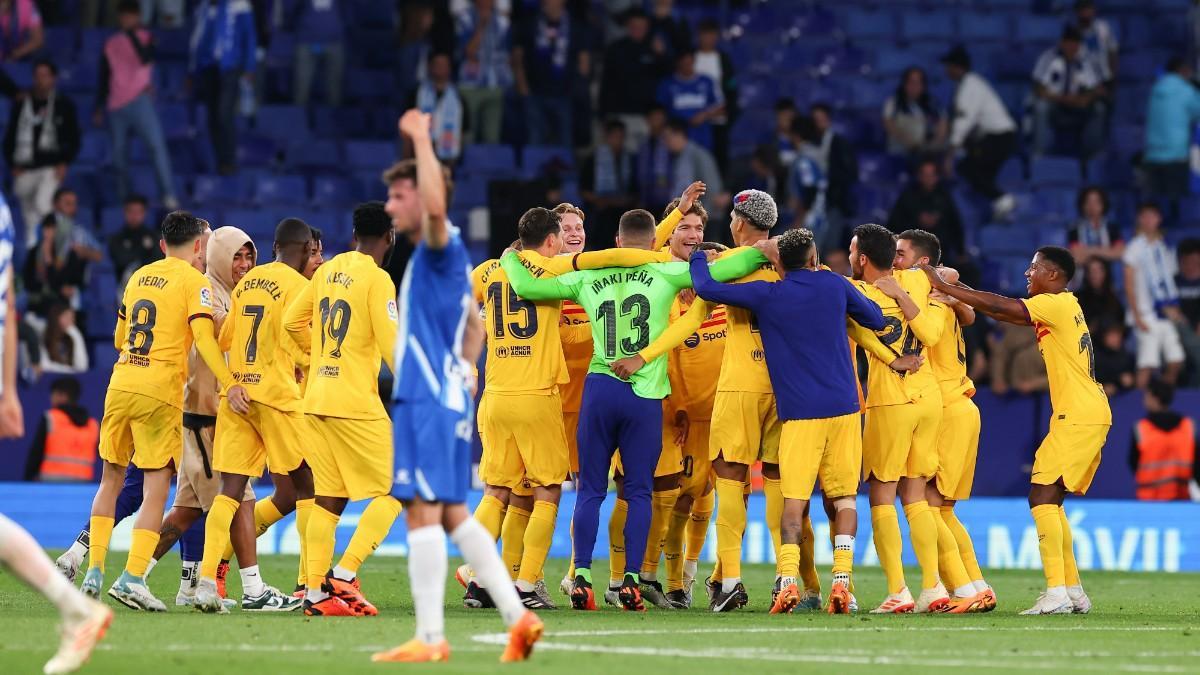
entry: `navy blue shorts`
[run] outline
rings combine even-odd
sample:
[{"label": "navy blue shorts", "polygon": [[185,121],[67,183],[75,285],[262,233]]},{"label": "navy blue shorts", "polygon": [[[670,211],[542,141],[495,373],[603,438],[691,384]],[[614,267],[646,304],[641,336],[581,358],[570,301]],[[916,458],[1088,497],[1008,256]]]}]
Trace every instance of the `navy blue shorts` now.
[{"label": "navy blue shorts", "polygon": [[426,502],[465,503],[470,484],[471,464],[472,410],[457,412],[434,403],[396,403],[392,410],[395,451],[395,476],[391,495],[405,503],[417,497]]}]

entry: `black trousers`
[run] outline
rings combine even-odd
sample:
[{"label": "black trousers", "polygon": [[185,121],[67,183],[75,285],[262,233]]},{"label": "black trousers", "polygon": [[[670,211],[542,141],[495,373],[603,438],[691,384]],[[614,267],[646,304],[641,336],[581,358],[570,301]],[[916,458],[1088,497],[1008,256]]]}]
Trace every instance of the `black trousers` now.
[{"label": "black trousers", "polygon": [[241,73],[238,69],[223,71],[214,66],[207,68],[199,73],[197,85],[199,100],[206,105],[208,129],[218,165],[222,169],[234,167],[236,162],[236,130],[235,119]]},{"label": "black trousers", "polygon": [[959,163],[959,173],[975,191],[991,200],[995,199],[1004,194],[996,184],[996,177],[1004,164],[1016,150],[1016,133],[1011,131],[1006,133],[985,135],[973,140],[968,140],[965,145],[966,157]]}]

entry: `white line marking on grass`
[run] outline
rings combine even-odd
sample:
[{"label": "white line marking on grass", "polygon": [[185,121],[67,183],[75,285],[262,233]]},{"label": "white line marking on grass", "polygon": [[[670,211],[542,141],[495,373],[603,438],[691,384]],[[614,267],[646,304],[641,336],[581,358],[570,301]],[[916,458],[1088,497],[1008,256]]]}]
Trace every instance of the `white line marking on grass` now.
[{"label": "white line marking on grass", "polygon": [[935,626],[926,624],[902,626],[898,625],[882,625],[874,626],[864,624],[851,626],[806,626],[730,628],[650,629],[627,629],[580,631],[547,631],[546,637],[593,637],[639,635],[712,634],[793,633],[864,632],[1024,632],[1057,632],[1062,631],[1081,632],[1166,632],[1187,630],[1187,627],[1149,626],[1108,627],[1102,626],[1068,625],[1057,626],[1045,624],[1016,627],[970,626]]}]

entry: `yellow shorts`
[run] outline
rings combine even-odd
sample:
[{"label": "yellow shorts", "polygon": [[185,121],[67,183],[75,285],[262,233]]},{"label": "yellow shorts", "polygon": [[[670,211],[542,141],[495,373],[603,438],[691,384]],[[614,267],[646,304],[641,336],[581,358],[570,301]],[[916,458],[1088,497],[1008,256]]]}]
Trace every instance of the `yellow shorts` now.
[{"label": "yellow shorts", "polygon": [[720,455],[726,462],[742,464],[749,466],[760,460],[770,464],[777,464],[781,426],[777,416],[774,395],[768,393],[734,392],[718,391],[715,396],[711,425],[709,457],[713,461]]},{"label": "yellow shorts", "polygon": [[[197,440],[197,432],[185,427],[183,433],[183,450],[177,473],[177,484],[173,507],[201,509],[207,513],[220,489],[220,472],[212,469],[211,465],[214,431],[214,426],[204,426],[199,429],[199,440]],[[242,501],[253,501],[255,497],[252,482],[248,481],[244,490]],[[205,453],[210,459],[211,475],[205,471],[205,464],[201,452]]]},{"label": "yellow shorts", "polygon": [[856,495],[860,481],[859,474],[862,463],[862,439],[860,415],[856,412],[836,417],[804,420],[783,421],[779,453],[779,464],[782,494],[787,499],[807,500],[811,498],[815,482],[819,474],[824,494],[829,497],[842,497]]},{"label": "yellow shorts", "polygon": [[178,408],[141,394],[111,389],[107,391],[100,429],[99,455],[103,460],[124,467],[131,463],[143,470],[161,469],[173,463],[177,469],[182,459],[183,442],[182,411]]},{"label": "yellow shorts", "polygon": [[484,392],[477,414],[480,437],[483,448],[480,464],[480,478],[485,484],[516,489],[522,487],[547,487],[562,484],[565,480],[569,469],[567,445],[559,394],[496,394]]},{"label": "yellow shorts", "polygon": [[258,402],[251,402],[249,411],[243,416],[231,410],[227,399],[222,398],[218,408],[215,442],[213,453],[213,468],[221,472],[253,477],[260,477],[266,467],[274,474],[286,474],[298,468],[304,460],[302,452],[307,429],[303,414],[299,412],[285,412]]},{"label": "yellow shorts", "polygon": [[306,444],[305,458],[313,471],[315,494],[319,496],[340,497],[356,501],[389,494],[392,486],[394,473],[394,452],[391,420],[387,417],[363,420],[312,415],[305,415],[309,424],[311,441]]},{"label": "yellow shorts", "polygon": [[569,457],[569,469],[571,473],[576,474],[579,472],[578,447],[577,436],[579,417],[579,412],[564,412],[563,417],[564,429],[566,437]]},{"label": "yellow shorts", "polygon": [[1075,494],[1085,494],[1093,479],[1101,459],[1101,452],[1111,425],[1062,424],[1052,419],[1047,436],[1036,451],[1031,480],[1033,484],[1052,485],[1061,478],[1067,490]]},{"label": "yellow shorts", "polygon": [[904,477],[929,479],[934,476],[938,467],[937,439],[942,412],[940,392],[934,390],[909,404],[872,407],[867,410],[863,440],[863,479],[873,476],[882,482],[892,482]]},{"label": "yellow shorts", "polygon": [[683,476],[680,495],[687,495],[697,499],[703,496],[708,492],[710,486],[712,461],[709,456],[710,430],[710,420],[691,421],[687,440],[683,448],[682,467]]},{"label": "yellow shorts", "polygon": [[944,408],[937,441],[938,457],[938,467],[936,473],[936,483],[938,491],[944,498],[952,500],[964,500],[970,497],[973,482],[981,424],[979,410],[970,398],[964,396]]}]

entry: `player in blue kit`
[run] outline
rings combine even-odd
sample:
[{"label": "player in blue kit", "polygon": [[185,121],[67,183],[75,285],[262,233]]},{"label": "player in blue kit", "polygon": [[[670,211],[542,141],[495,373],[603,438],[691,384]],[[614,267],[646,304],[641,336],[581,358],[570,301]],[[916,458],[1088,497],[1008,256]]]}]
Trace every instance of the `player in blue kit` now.
[{"label": "player in blue kit", "polygon": [[[470,448],[475,380],[471,367],[480,355],[484,330],[470,286],[471,264],[459,231],[446,221],[447,188],[430,137],[430,115],[409,109],[399,121],[400,132],[412,142],[416,159],[417,195],[412,195],[396,166],[383,175],[389,189],[387,210],[398,233],[409,237],[415,248],[399,290],[399,328],[396,342],[394,403],[395,479],[391,494],[404,504],[408,527],[409,573],[416,617],[416,637],[400,646],[372,657],[376,662],[434,662],[449,659],[449,646],[444,637],[444,600],[447,565],[446,532],[490,593],[511,635],[501,661],[518,661],[527,658],[543,630],[543,623],[523,605],[487,530],[472,518],[465,505],[470,475]],[[413,223],[405,200],[418,198],[422,217]]]}]

